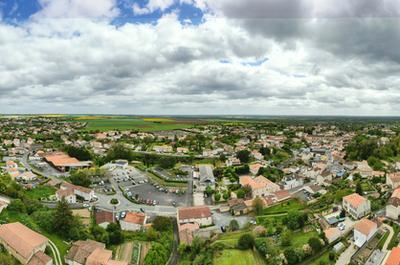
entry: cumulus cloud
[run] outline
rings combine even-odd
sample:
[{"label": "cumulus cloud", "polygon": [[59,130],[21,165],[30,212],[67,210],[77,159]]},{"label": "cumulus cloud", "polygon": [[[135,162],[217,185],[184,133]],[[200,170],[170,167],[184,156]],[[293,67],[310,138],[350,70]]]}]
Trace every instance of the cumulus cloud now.
[{"label": "cumulus cloud", "polygon": [[42,7],[42,9],[38,12],[32,16],[37,19],[40,18],[113,18],[119,15],[119,10],[117,4],[117,0],[52,0],[37,0]]},{"label": "cumulus cloud", "polygon": [[[176,14],[166,14],[154,23],[127,23],[116,27],[107,20],[87,19],[95,17],[112,17],[117,10],[112,0],[95,1],[104,4],[96,10],[85,11],[85,5],[72,1],[42,1],[44,8],[33,19],[17,25],[0,23],[0,112],[38,112],[164,114],[353,114],[363,115],[399,114],[400,92],[400,53],[397,47],[400,40],[399,20],[392,18],[310,19],[262,19],[256,18],[236,19],[232,8],[242,9],[242,14],[264,8],[265,3],[274,3],[274,13],[284,9],[278,5],[285,2],[249,0],[256,6],[241,7],[242,1],[229,1],[221,0],[217,3],[210,0],[180,0],[181,3],[192,4],[212,12],[223,12],[224,16],[206,15],[202,24],[185,24],[179,21]],[[150,1],[143,7],[152,10],[166,10],[173,1]],[[309,12],[307,2],[292,7],[291,15]],[[73,7],[69,14],[61,13],[51,2]],[[313,12],[318,9],[311,5]]]},{"label": "cumulus cloud", "polygon": [[134,14],[140,15],[154,13],[152,12],[159,11],[163,11],[167,9],[172,6],[175,2],[175,0],[148,0],[147,4],[143,7],[141,7],[138,3],[134,3],[133,6],[133,10]]}]

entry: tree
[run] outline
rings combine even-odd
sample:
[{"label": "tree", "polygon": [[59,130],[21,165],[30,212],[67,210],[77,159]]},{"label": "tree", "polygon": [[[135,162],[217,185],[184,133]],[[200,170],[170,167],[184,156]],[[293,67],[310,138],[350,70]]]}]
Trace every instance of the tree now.
[{"label": "tree", "polygon": [[228,200],[230,197],[230,192],[231,191],[227,190],[225,191],[224,191],[223,195],[223,199],[226,200]]},{"label": "tree", "polygon": [[308,215],[306,213],[302,213],[297,211],[291,211],[283,218],[283,222],[289,229],[294,230],[304,227],[304,226],[308,219]]},{"label": "tree", "polygon": [[235,231],[239,230],[240,226],[239,228],[239,224],[237,220],[236,219],[232,219],[229,224],[229,230],[231,231]]},{"label": "tree", "polygon": [[253,200],[252,205],[254,209],[254,213],[255,211],[256,215],[261,215],[263,212],[263,203],[261,199],[262,198],[257,197]]},{"label": "tree", "polygon": [[322,244],[320,239],[316,237],[313,237],[309,239],[308,242],[309,245],[313,251],[315,253],[319,252],[323,247],[323,244]]},{"label": "tree", "polygon": [[66,146],[65,149],[69,156],[76,158],[81,161],[87,161],[92,159],[92,156],[89,150],[88,150],[84,147]]},{"label": "tree", "polygon": [[122,243],[124,239],[123,236],[120,225],[117,223],[110,223],[107,227],[106,231],[108,232],[109,238],[109,243],[115,245]]},{"label": "tree", "polygon": [[340,218],[344,218],[346,215],[346,211],[343,209],[342,209],[339,216]]},{"label": "tree", "polygon": [[106,229],[103,228],[98,225],[94,225],[91,227],[91,231],[90,231],[96,241],[98,241],[107,244],[109,243],[108,233],[107,233]]},{"label": "tree", "polygon": [[243,234],[239,239],[237,245],[238,248],[242,250],[244,250],[252,248],[254,246],[255,242],[254,236],[250,234]]},{"label": "tree", "polygon": [[290,246],[291,244],[292,237],[293,235],[291,231],[289,230],[285,230],[281,235],[281,245],[284,247]]},{"label": "tree", "polygon": [[287,261],[287,264],[290,265],[294,265],[299,263],[300,262],[300,258],[297,252],[292,248],[289,248],[284,251],[284,255]]},{"label": "tree", "polygon": [[245,196],[245,191],[242,189],[240,189],[236,192],[237,198],[244,198]]},{"label": "tree", "polygon": [[162,216],[158,216],[154,219],[153,224],[153,228],[158,231],[162,232],[163,231],[168,231],[172,229],[172,222],[170,218]]},{"label": "tree", "polygon": [[21,199],[16,199],[11,201],[7,208],[8,208],[9,211],[14,212],[22,213],[26,213],[26,209],[25,205],[22,201]]},{"label": "tree", "polygon": [[221,198],[221,194],[218,192],[217,191],[214,195],[214,198],[216,202],[219,202]]},{"label": "tree", "polygon": [[356,193],[357,193],[362,196],[363,194],[363,190],[362,186],[360,182],[357,182],[356,187]]},{"label": "tree", "polygon": [[53,228],[54,226],[54,231],[61,236],[68,238],[70,238],[70,231],[72,227],[74,218],[70,209],[67,202],[66,202],[64,198],[62,200],[58,202],[54,215],[54,221]]},{"label": "tree", "polygon": [[70,181],[74,184],[79,186],[88,187],[92,184],[91,176],[86,171],[82,170],[79,170],[71,172],[70,177]]},{"label": "tree", "polygon": [[106,161],[110,161],[118,159],[125,159],[129,161],[132,160],[132,151],[124,145],[122,144],[115,144],[108,150],[106,158]]},{"label": "tree", "polygon": [[159,236],[159,234],[154,228],[150,227],[146,230],[146,236],[148,241],[155,241]]},{"label": "tree", "polygon": [[236,153],[236,157],[239,159],[241,163],[248,163],[250,160],[250,151],[248,150],[241,150]]},{"label": "tree", "polygon": [[161,157],[159,161],[160,168],[161,167],[165,169],[169,169],[174,167],[176,163],[176,158],[174,157]]}]

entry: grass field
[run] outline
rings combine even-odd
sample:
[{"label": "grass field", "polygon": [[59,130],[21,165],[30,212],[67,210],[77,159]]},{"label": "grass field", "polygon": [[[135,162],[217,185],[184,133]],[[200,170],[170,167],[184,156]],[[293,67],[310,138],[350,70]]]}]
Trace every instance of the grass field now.
[{"label": "grass field", "polygon": [[39,186],[35,188],[26,192],[26,195],[30,198],[35,200],[39,200],[44,197],[47,198],[50,196],[55,194],[56,189],[52,187],[46,186]]},{"label": "grass field", "polygon": [[294,199],[290,199],[292,200],[285,201],[281,203],[265,209],[264,208],[263,215],[276,214],[286,213],[293,210],[297,211],[302,210],[304,209],[304,205],[298,200]]},{"label": "grass field", "polygon": [[213,264],[216,265],[229,265],[233,264],[238,265],[264,265],[264,263],[261,258],[257,254],[250,250],[245,251],[229,249],[230,250],[224,250],[215,257],[214,256],[214,260]]},{"label": "grass field", "polygon": [[319,237],[317,232],[314,230],[311,231],[303,233],[302,231],[294,232],[292,236],[291,246],[295,248],[300,248],[305,244],[307,244],[309,239],[313,237]]},{"label": "grass field", "polygon": [[323,255],[313,261],[308,264],[311,265],[321,265],[319,264],[331,265],[335,264],[334,260],[332,263],[329,259],[329,251],[326,251]]},{"label": "grass field", "polygon": [[156,131],[171,130],[187,128],[191,127],[195,124],[200,122],[196,120],[174,119],[170,118],[141,118],[118,116],[82,116],[78,117],[74,117],[71,121],[77,121],[82,122],[87,124],[84,130],[89,131],[93,131],[97,130],[101,131],[118,130],[127,130],[150,131]]}]

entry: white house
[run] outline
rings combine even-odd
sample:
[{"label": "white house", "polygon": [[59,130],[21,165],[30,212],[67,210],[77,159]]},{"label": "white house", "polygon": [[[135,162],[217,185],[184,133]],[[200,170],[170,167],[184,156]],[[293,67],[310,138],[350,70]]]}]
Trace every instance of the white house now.
[{"label": "white house", "polygon": [[304,185],[304,182],[302,178],[297,178],[294,176],[288,176],[284,178],[282,182],[283,188],[284,190],[288,190],[296,188]]},{"label": "white house", "polygon": [[398,189],[394,190],[389,201],[389,202],[386,207],[386,216],[389,218],[396,220],[399,218],[400,212],[400,188],[396,188]]},{"label": "white house", "polygon": [[75,195],[73,190],[69,189],[63,190],[64,189],[59,189],[56,193],[56,194],[57,201],[61,201],[64,198],[67,203],[72,204],[76,203],[76,195]]},{"label": "white house", "polygon": [[358,219],[363,217],[369,213],[370,213],[371,209],[371,205],[369,200],[363,197],[356,193],[354,193],[343,197],[343,207],[354,219]]},{"label": "white house", "polygon": [[72,183],[63,182],[60,187],[60,190],[67,191],[69,191],[64,193],[62,191],[60,194],[64,195],[64,196],[68,194],[69,195],[73,193],[75,195],[80,197],[84,200],[87,201],[91,201],[95,198],[93,190],[88,188],[71,184]]},{"label": "white house", "polygon": [[395,172],[397,173],[393,173],[387,174],[386,179],[386,184],[392,188],[393,189],[395,189],[400,186],[400,172]]},{"label": "white house", "polygon": [[213,224],[213,221],[211,211],[209,207],[207,206],[196,206],[192,207],[183,207],[178,209],[177,216],[178,223],[179,225],[187,223],[197,223],[200,227],[203,226],[208,226]]},{"label": "white house", "polygon": [[374,222],[370,220],[366,219],[362,219],[355,224],[354,229],[354,242],[357,247],[361,247],[369,240],[374,236],[378,229],[377,224]]},{"label": "white house", "polygon": [[127,231],[137,231],[142,230],[146,222],[147,217],[146,216],[144,213],[134,212],[128,212],[125,217],[124,219],[120,220],[121,229]]},{"label": "white house", "polygon": [[250,186],[250,187],[252,191],[252,197],[254,198],[258,196],[259,197],[263,197],[269,195],[270,195],[280,190],[280,186],[266,178],[262,176],[260,176],[253,178],[249,176],[243,176],[241,177],[240,178],[240,184],[243,186]]}]

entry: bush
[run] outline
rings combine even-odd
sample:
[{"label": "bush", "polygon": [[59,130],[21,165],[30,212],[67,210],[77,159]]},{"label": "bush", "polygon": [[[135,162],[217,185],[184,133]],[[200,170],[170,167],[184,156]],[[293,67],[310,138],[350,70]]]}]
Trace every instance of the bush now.
[{"label": "bush", "polygon": [[239,238],[238,243],[237,245],[238,249],[244,250],[252,248],[254,246],[255,242],[254,236],[250,234],[244,234]]},{"label": "bush", "polygon": [[110,201],[111,204],[115,205],[119,203],[118,199],[114,198],[113,197]]}]

